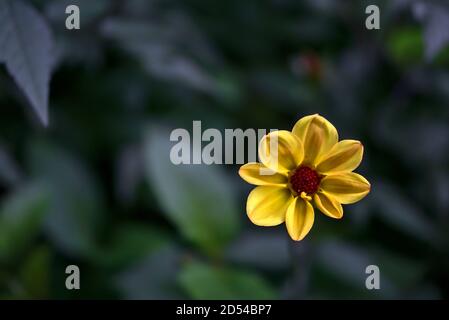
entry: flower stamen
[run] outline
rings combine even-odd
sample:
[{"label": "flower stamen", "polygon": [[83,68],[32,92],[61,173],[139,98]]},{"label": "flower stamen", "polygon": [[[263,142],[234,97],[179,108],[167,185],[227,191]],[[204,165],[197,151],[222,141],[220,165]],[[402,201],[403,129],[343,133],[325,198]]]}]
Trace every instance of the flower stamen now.
[{"label": "flower stamen", "polygon": [[304,192],[301,192],[300,197],[305,200],[310,201],[312,200],[312,197],[308,195]]},{"label": "flower stamen", "polygon": [[290,182],[289,180],[290,187],[296,194],[301,196],[304,200],[311,197],[308,195],[311,195],[317,192],[320,184],[321,178],[318,173],[314,170],[306,166],[299,166],[290,176]]}]

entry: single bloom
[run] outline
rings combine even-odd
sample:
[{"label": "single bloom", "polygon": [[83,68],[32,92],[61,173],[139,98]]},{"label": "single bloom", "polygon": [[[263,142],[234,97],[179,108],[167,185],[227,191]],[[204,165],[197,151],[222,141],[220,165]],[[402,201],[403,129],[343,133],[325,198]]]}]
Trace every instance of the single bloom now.
[{"label": "single bloom", "polygon": [[329,217],[339,219],[343,216],[342,204],[349,204],[357,202],[366,196],[370,190],[370,183],[362,176],[353,172],[360,164],[363,156],[363,145],[357,140],[339,140],[336,128],[322,116],[316,114],[301,118],[294,126],[292,132],[284,130],[271,132],[262,138],[259,145],[259,158],[262,163],[249,163],[242,166],[239,171],[239,175],[247,182],[257,186],[249,194],[246,208],[249,219],[255,224],[261,226],[275,226],[285,222],[288,233],[292,239],[298,241],[303,239],[310,231],[314,222],[314,207]]}]

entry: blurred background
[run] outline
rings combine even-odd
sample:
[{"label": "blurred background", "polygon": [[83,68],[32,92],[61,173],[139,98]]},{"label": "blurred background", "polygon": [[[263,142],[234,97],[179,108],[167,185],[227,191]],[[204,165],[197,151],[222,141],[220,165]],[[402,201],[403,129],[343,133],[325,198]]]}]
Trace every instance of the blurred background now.
[{"label": "blurred background", "polygon": [[[14,54],[28,54],[29,61],[36,63],[38,91],[49,92],[49,125],[43,126],[45,99],[33,102],[32,95],[3,63],[0,67],[0,297],[6,299],[34,298],[191,299],[330,299],[334,298],[385,299],[437,299],[449,297],[449,36],[449,6],[447,1],[228,0],[224,1],[178,0],[21,1],[34,15],[17,18],[19,22],[47,26],[52,38],[43,31]],[[192,129],[192,120],[202,120],[202,128],[273,128],[290,130],[299,117],[318,112],[335,125],[341,137],[361,140],[365,146],[364,161],[358,171],[372,183],[372,191],[362,202],[346,206],[344,219],[337,221],[317,213],[315,225],[304,242],[292,242],[284,227],[258,228],[249,222],[245,210],[247,196],[252,187],[238,177],[238,165],[216,165],[174,166],[169,163],[170,133],[174,128]],[[69,31],[65,27],[65,7],[70,4],[80,5],[82,29]],[[65,289],[65,267],[74,263],[81,271],[81,291]],[[377,3],[381,13],[381,30],[365,29],[365,7]],[[380,266],[381,290],[365,289],[365,267],[371,264]],[[52,69],[49,89],[45,74]],[[51,44],[51,54],[39,54]],[[0,29],[6,30],[3,17]],[[7,54],[3,46],[0,57]]]}]

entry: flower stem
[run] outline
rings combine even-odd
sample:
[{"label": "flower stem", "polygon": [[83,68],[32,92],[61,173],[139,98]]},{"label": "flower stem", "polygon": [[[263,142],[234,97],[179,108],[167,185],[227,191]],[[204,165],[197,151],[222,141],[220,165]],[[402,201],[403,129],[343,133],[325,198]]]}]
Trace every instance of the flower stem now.
[{"label": "flower stem", "polygon": [[309,280],[311,263],[311,244],[306,240],[299,242],[293,241],[290,239],[288,239],[288,246],[291,262],[291,275],[288,280],[284,288],[283,296],[287,299],[305,299],[306,297],[308,284]]}]

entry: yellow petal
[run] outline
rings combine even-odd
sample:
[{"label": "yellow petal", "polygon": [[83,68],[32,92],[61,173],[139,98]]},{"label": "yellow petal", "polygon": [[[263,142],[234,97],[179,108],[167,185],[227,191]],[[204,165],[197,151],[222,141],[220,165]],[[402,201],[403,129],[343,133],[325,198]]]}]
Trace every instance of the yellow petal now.
[{"label": "yellow petal", "polygon": [[273,226],[278,225],[284,222],[287,208],[293,197],[288,189],[286,188],[270,186],[257,186],[249,195],[247,201],[247,214],[250,220],[255,224],[261,226]]},{"label": "yellow petal", "polygon": [[310,202],[303,199],[297,196],[291,203],[287,209],[286,218],[286,226],[289,234],[292,239],[297,241],[301,240],[308,234],[311,229],[314,222],[314,210]]},{"label": "yellow petal", "polygon": [[314,195],[313,199],[316,206],[321,212],[328,216],[332,218],[338,219],[342,218],[343,214],[343,209],[341,205],[335,198],[328,194],[324,192],[319,192]]},{"label": "yellow petal", "polygon": [[303,147],[301,141],[294,135],[291,132],[284,130],[271,132],[262,138],[259,145],[259,156],[262,163],[269,168],[277,172],[287,172],[295,169],[303,160]]},{"label": "yellow petal", "polygon": [[279,173],[277,173],[266,167],[262,164],[258,163],[249,163],[240,167],[239,172],[239,176],[246,181],[251,184],[258,185],[270,185],[287,186],[288,179],[287,176]]},{"label": "yellow petal", "polygon": [[320,185],[320,189],[325,192],[332,196],[337,201],[343,204],[348,204],[356,202],[360,200],[368,194],[370,190],[370,185],[368,181],[362,176],[352,172],[326,176],[322,179]]},{"label": "yellow petal", "polygon": [[341,172],[348,172],[352,171],[358,167],[362,159],[363,155],[363,145],[359,141],[353,140],[342,140],[333,146],[329,153],[325,155],[321,158],[317,167],[317,171],[322,174],[333,174]]},{"label": "yellow petal", "polygon": [[338,133],[334,126],[322,116],[316,114],[301,118],[294,126],[292,132],[299,137],[303,144],[304,150],[304,163],[314,166],[322,155],[327,154],[338,141]]}]

